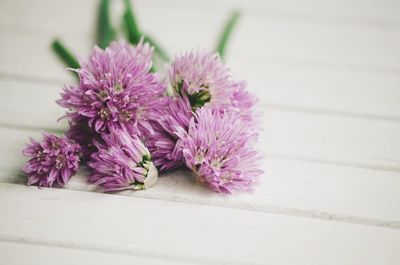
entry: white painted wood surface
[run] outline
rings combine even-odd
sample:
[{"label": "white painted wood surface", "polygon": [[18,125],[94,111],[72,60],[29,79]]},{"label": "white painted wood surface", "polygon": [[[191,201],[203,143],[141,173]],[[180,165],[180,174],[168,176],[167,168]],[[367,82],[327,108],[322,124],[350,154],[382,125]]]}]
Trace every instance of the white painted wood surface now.
[{"label": "white painted wood surface", "polygon": [[[60,134],[66,127],[66,122],[55,122],[64,112],[55,103],[62,84],[74,81],[50,51],[49,44],[53,36],[60,36],[80,56],[85,57],[91,49],[94,33],[96,0],[85,1],[3,0],[0,4],[0,84],[2,102],[0,109],[0,264],[73,263],[94,264],[328,264],[398,264],[400,260],[400,118],[400,5],[398,1],[331,1],[191,0],[137,0],[134,6],[144,29],[159,39],[171,53],[196,47],[211,48],[223,22],[230,10],[239,6],[244,13],[229,50],[228,62],[236,76],[247,80],[251,90],[259,96],[263,122],[260,146],[265,157],[262,162],[266,174],[254,193],[223,197],[195,184],[189,171],[178,171],[165,174],[154,188],[141,192],[123,192],[118,195],[98,194],[94,187],[86,184],[84,168],[64,189],[40,189],[25,186],[20,170],[25,160],[21,152],[30,135],[38,139],[41,130],[50,130]],[[113,9],[116,14],[121,12],[122,1],[115,1]]]},{"label": "white painted wood surface", "polygon": [[183,262],[175,260],[158,259],[156,258],[133,255],[106,252],[99,250],[86,250],[88,249],[66,247],[51,245],[46,245],[46,242],[37,244],[33,243],[16,243],[5,240],[0,242],[0,248],[2,251],[2,256],[0,261],[4,261],[8,265],[21,265],[44,264],[46,259],[55,259],[52,262],[62,265],[79,264],[94,264],[98,265],[121,264],[132,265],[132,264],[155,265],[164,264],[168,265],[177,264],[196,264],[187,261]]},{"label": "white painted wood surface", "polygon": [[[30,188],[8,184],[0,184],[0,209],[3,214],[0,224],[5,231],[1,237],[8,241],[22,241],[34,244],[44,242],[61,247],[69,247],[166,259],[213,264],[258,264],[273,263],[278,260],[287,264],[307,264],[380,263],[389,264],[395,262],[398,254],[395,250],[400,243],[400,230],[322,221],[298,217],[288,218],[280,215],[186,203],[182,203],[126,197],[62,190]],[[45,226],[46,222],[52,225]]]}]

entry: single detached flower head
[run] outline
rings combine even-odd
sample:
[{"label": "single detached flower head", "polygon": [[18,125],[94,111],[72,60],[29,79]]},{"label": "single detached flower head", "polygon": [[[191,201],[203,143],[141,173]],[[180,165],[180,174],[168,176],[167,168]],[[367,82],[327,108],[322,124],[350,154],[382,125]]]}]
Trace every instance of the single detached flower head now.
[{"label": "single detached flower head", "polygon": [[187,96],[193,108],[201,107],[206,104],[213,106],[226,105],[230,103],[229,101],[232,90],[232,82],[229,70],[223,62],[218,54],[202,51],[197,51],[195,52],[189,52],[175,57],[169,68],[169,79],[175,93],[180,96]]},{"label": "single detached flower head", "polygon": [[253,190],[253,185],[258,182],[259,176],[263,173],[256,165],[258,157],[257,152],[252,148],[257,136],[252,130],[249,130],[247,125],[236,112],[225,112],[218,109],[202,108],[196,111],[195,116],[190,122],[188,134],[184,141],[183,153],[186,164],[196,174],[197,180],[205,184],[213,191],[225,193],[233,193],[234,190],[242,190],[249,191]]},{"label": "single detached flower head", "polygon": [[153,132],[149,122],[149,117],[153,109],[157,107],[158,99],[165,91],[165,87],[157,75],[150,72],[152,64],[152,48],[146,43],[141,42],[135,47],[123,42],[113,42],[105,50],[95,47],[88,60],[80,62],[82,68],[77,70],[80,80],[79,84],[65,87],[57,103],[61,106],[70,110],[66,115],[72,122],[85,120],[90,128],[97,132],[109,132],[113,129],[123,126],[127,128],[129,132],[141,135]]},{"label": "single detached flower head", "polygon": [[96,146],[98,151],[92,154],[88,166],[92,168],[93,172],[89,178],[90,183],[101,186],[105,192],[112,192],[131,189],[134,190],[147,189],[154,185],[158,177],[158,172],[151,160],[151,156],[148,150],[137,136],[132,137],[125,127],[120,129],[111,129],[110,134],[102,134],[102,138],[103,142],[96,142]]},{"label": "single detached flower head", "polygon": [[79,157],[81,150],[79,145],[65,136],[59,137],[47,133],[43,133],[43,140],[40,142],[31,139],[31,143],[22,151],[25,156],[31,157],[27,163],[23,166],[23,172],[28,176],[27,185],[37,185],[41,187],[51,187],[55,184],[61,185],[65,185],[69,180],[77,171],[79,167]]},{"label": "single detached flower head", "polygon": [[162,170],[166,170],[174,168],[181,165],[183,162],[182,149],[181,142],[182,144],[182,137],[187,131],[189,126],[189,122],[193,115],[192,109],[186,97],[182,98],[177,98],[165,97],[160,104],[160,108],[156,111],[154,120],[152,124],[154,130],[154,134],[150,135],[146,142],[154,160],[154,164]]}]

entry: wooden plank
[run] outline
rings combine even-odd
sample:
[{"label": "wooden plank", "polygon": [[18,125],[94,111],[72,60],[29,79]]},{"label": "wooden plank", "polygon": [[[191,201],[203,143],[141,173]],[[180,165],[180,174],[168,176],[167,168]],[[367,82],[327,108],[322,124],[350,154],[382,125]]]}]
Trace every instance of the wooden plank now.
[{"label": "wooden plank", "polygon": [[0,237],[20,241],[36,243],[43,242],[57,246],[88,249],[106,252],[121,253],[159,258],[166,258],[210,264],[321,264],[376,264],[381,262],[385,264],[397,264],[399,257],[397,247],[400,243],[400,230],[313,220],[217,207],[161,201],[65,190],[29,188],[10,184],[0,184],[0,210],[2,214],[0,221]]},{"label": "wooden plank", "polygon": [[[316,23],[321,23],[358,26],[365,27],[376,27],[398,29],[400,22],[397,12],[400,8],[398,1],[388,0],[382,1],[370,0],[361,4],[357,1],[349,1],[343,0],[334,2],[313,0],[303,1],[288,0],[282,1],[258,0],[254,1],[234,0],[224,0],[216,2],[211,0],[202,1],[194,0],[187,1],[177,0],[167,1],[153,0],[139,1],[134,1],[134,3],[142,22],[146,18],[140,14],[156,12],[153,9],[165,10],[165,13],[171,13],[171,9],[178,7],[185,13],[194,9],[200,12],[217,10],[224,14],[235,8],[240,8],[245,13],[252,17],[267,16],[282,20],[309,21]],[[28,0],[3,0],[1,4],[1,10],[9,10],[0,17],[0,23],[10,25],[19,25],[28,26],[33,29],[52,30],[56,28],[65,32],[77,33],[77,29],[68,27],[68,23],[74,23],[68,16],[69,12],[62,13],[61,10],[73,10],[77,21],[87,21],[91,23],[82,23],[79,30],[87,34],[93,34],[92,28],[95,22],[96,12],[87,12],[97,8],[97,0],[92,0],[81,3],[77,1],[60,1],[38,0],[34,6],[30,6]],[[121,11],[121,3],[115,1],[116,8],[114,8],[117,13]],[[46,14],[44,18],[37,15],[43,13],[43,9],[53,11]],[[42,22],[58,21],[57,25],[53,23],[44,23]],[[25,18],[23,20],[17,18]]]},{"label": "wooden plank", "polygon": [[[268,106],[284,107],[302,110],[308,110],[324,112],[334,112],[338,114],[361,116],[367,116],[373,118],[383,118],[400,119],[400,111],[398,107],[400,103],[400,76],[374,73],[345,71],[341,69],[332,69],[313,67],[308,68],[294,63],[279,63],[243,60],[232,58],[230,64],[234,70],[236,76],[241,76],[248,81],[249,90],[258,95],[262,103]],[[260,74],[258,70],[250,69],[262,69],[265,74]]]},{"label": "wooden plank", "polygon": [[400,167],[400,142],[396,140],[397,136],[400,132],[400,123],[386,120],[362,119],[352,117],[296,112],[277,109],[266,109],[264,116],[263,125],[264,131],[260,137],[260,145],[267,154],[289,158],[295,158],[329,163],[372,168],[377,169],[398,171]]},{"label": "wooden plank", "polygon": [[[94,37],[95,33],[96,20],[98,7],[98,0],[78,1],[58,1],[38,0],[34,5],[28,0],[19,0],[15,1],[11,0],[5,0],[0,3],[1,10],[0,24],[11,27],[26,28],[31,32],[37,31],[42,32],[49,32],[56,33],[56,35],[60,37],[60,33],[65,34],[79,35],[89,37]],[[71,14],[73,14],[73,19],[71,19]],[[111,1],[114,2],[121,2],[119,1]]]},{"label": "wooden plank", "polygon": [[174,264],[188,264],[175,260],[166,260],[154,259],[150,257],[143,257],[131,255],[111,253],[107,252],[78,249],[45,245],[40,245],[21,243],[17,243],[4,241],[0,241],[0,251],[2,254],[0,260],[2,264],[13,265],[49,264],[53,264],[56,263],[60,265],[81,264],[96,264],[100,265],[119,264],[123,265],[134,264],[154,265],[163,264],[171,265]]},{"label": "wooden plank", "polygon": [[55,101],[59,98],[59,94],[62,90],[61,86],[50,84],[45,84],[36,82],[0,80],[0,89],[2,90],[7,101],[0,106],[0,111],[1,115],[0,122],[3,126],[30,127],[39,129],[39,130],[59,128],[66,129],[68,125],[67,121],[63,120],[58,122],[56,121],[65,114],[65,110],[57,105]]},{"label": "wooden plank", "polygon": [[[400,38],[397,30],[368,27],[359,27],[339,25],[329,23],[325,24],[320,21],[307,21],[286,19],[280,19],[269,15],[255,16],[251,14],[244,16],[236,33],[236,37],[231,48],[232,56],[239,53],[243,57],[258,58],[262,55],[262,60],[277,56],[294,61],[313,62],[320,65],[328,65],[366,71],[377,70],[385,72],[393,72],[397,74],[400,72],[400,54],[397,48],[400,43]],[[158,8],[161,3],[143,1],[138,4],[139,17],[144,29],[163,41],[166,47],[173,51],[198,47],[211,48],[218,32],[214,25],[221,25],[225,18],[221,14],[221,10],[210,5],[206,8],[197,8],[189,4],[181,4],[181,2],[161,4],[162,8]],[[48,39],[62,32],[85,39],[85,43],[89,43],[93,36],[96,13],[88,10],[96,10],[94,2],[89,2],[83,6],[79,3],[43,1],[31,8],[29,4],[6,4],[4,10],[13,9],[13,5],[19,8],[10,12],[5,12],[3,19],[3,27],[11,29],[24,29],[31,32],[37,31],[42,35],[47,32]],[[79,9],[81,13],[74,12],[76,19],[72,20],[63,5],[72,9]],[[49,15],[45,10],[53,10]],[[57,23],[48,23],[57,19]],[[24,16],[24,20],[17,19]],[[191,21],[183,24],[182,21]],[[121,10],[121,5],[116,12]]]},{"label": "wooden plank", "polygon": [[[282,19],[312,21],[315,23],[325,23],[371,27],[394,28],[399,29],[400,21],[397,12],[400,7],[398,1],[389,0],[381,1],[373,0],[365,1],[361,5],[359,1],[351,1],[341,0],[333,2],[329,1],[311,0],[304,1],[286,0],[282,1],[262,0],[252,0],[248,1],[240,0],[222,0],[217,2],[210,0],[201,1],[193,0],[174,0],[169,2],[176,5],[181,6],[195,7],[201,9],[215,9],[224,11],[235,8],[239,8],[247,14],[251,14],[251,16],[270,16]],[[148,0],[144,1],[136,1],[139,11],[145,3],[151,6],[160,6],[165,8],[167,4],[163,1],[153,0]]]},{"label": "wooden plank", "polygon": [[[397,210],[400,204],[400,195],[397,191],[400,187],[400,178],[398,173],[383,171],[288,160],[270,157],[267,156],[261,163],[266,173],[262,178],[254,193],[239,193],[234,196],[225,196],[213,193],[203,186],[196,185],[193,177],[189,171],[180,170],[165,174],[160,178],[157,185],[151,189],[141,192],[124,192],[120,194],[136,197],[205,204],[263,212],[268,212],[348,222],[400,228],[400,212]],[[30,135],[36,139],[40,137],[39,132],[18,130],[7,128],[0,128],[0,137],[7,140],[0,143],[1,152],[0,157],[0,182],[25,183],[25,179],[19,172],[25,160],[22,156],[21,152]],[[87,170],[82,169],[79,175],[73,177],[65,188],[69,189],[94,191],[96,187],[86,184]]]}]

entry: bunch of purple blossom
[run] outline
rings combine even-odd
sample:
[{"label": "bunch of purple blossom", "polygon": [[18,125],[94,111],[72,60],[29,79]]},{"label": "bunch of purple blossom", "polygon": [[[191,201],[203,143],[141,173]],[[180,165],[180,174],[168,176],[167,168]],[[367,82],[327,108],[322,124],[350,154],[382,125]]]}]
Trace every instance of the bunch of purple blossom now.
[{"label": "bunch of purple blossom", "polygon": [[31,139],[31,143],[27,145],[23,152],[25,156],[31,157],[23,168],[23,172],[27,175],[27,185],[37,185],[41,187],[50,187],[56,184],[61,186],[66,184],[74,173],[78,172],[80,158],[79,157],[81,149],[80,146],[65,136],[59,137],[45,133],[43,133],[43,140],[40,142]]},{"label": "bunch of purple blossom", "polygon": [[96,142],[97,151],[92,154],[88,166],[92,168],[92,173],[89,178],[89,182],[103,187],[103,191],[110,192],[131,189],[137,190],[146,189],[154,185],[158,176],[157,170],[152,162],[150,153],[141,140],[136,136],[131,136],[124,127],[123,129],[111,129],[110,134],[102,134],[102,142]]},{"label": "bunch of purple blossom", "polygon": [[246,84],[242,81],[237,81],[231,76],[229,68],[226,66],[218,54],[202,51],[195,51],[176,56],[169,68],[169,80],[175,95],[181,97],[187,97],[194,111],[195,110],[204,106],[209,107],[216,107],[227,110],[228,109],[240,113],[247,122],[253,120],[252,113],[252,109],[257,100],[246,90]]},{"label": "bunch of purple blossom", "polygon": [[248,129],[246,123],[242,122],[239,114],[235,112],[223,111],[217,109],[203,108],[196,111],[194,118],[190,122],[187,136],[184,140],[183,147],[183,154],[186,164],[195,174],[198,181],[205,184],[213,191],[227,193],[231,193],[235,190],[239,190],[252,191],[254,184],[258,182],[258,177],[262,174],[261,170],[257,168],[256,162],[258,158],[257,152],[254,149],[254,144],[257,136],[255,132]]},{"label": "bunch of purple blossom", "polygon": [[[201,51],[197,51],[178,55],[170,65],[168,70],[170,86],[173,90],[173,96],[166,101],[159,110],[158,114],[153,122],[156,134],[150,135],[147,143],[156,163],[162,171],[179,166],[183,163],[196,174],[198,180],[217,192],[231,193],[235,190],[252,190],[252,186],[256,183],[261,172],[256,165],[258,158],[251,143],[257,138],[255,116],[253,109],[257,99],[247,91],[245,83],[234,79],[226,65],[222,61],[219,55]],[[202,161],[196,154],[203,148],[216,148],[212,154],[220,154],[228,150],[225,158],[221,160],[219,171],[215,170],[212,158],[206,157]],[[219,134],[230,137],[221,138]],[[205,137],[204,141],[200,141],[200,137]],[[227,143],[231,148],[226,149]],[[198,126],[194,125],[199,122]]]},{"label": "bunch of purple blossom", "polygon": [[152,49],[148,43],[143,44],[142,40],[135,48],[124,42],[113,42],[105,50],[95,47],[88,61],[80,61],[81,68],[77,70],[80,80],[79,84],[65,87],[61,97],[57,102],[60,106],[71,110],[65,116],[73,123],[78,123],[82,121],[97,133],[104,132],[108,133],[112,129],[120,128],[124,125],[130,133],[139,135],[152,134],[153,130],[150,121],[151,112],[158,107],[160,97],[165,93],[165,86],[160,80],[158,75],[150,72],[152,65]]},{"label": "bunch of purple blossom", "polygon": [[146,141],[147,145],[153,156],[156,167],[157,165],[162,170],[166,170],[178,167],[184,163],[182,153],[182,148],[181,144],[182,140],[182,133],[186,132],[189,126],[190,119],[192,118],[193,114],[191,106],[187,98],[179,98],[165,97],[156,113],[155,118],[152,123],[154,131],[154,134],[150,135]]},{"label": "bunch of purple blossom", "polygon": [[[245,83],[233,78],[229,69],[218,54],[201,51],[189,52],[176,56],[167,69],[167,78],[162,78],[160,74],[152,72],[152,47],[142,41],[134,47],[124,42],[113,42],[105,50],[95,47],[88,60],[80,60],[81,68],[76,70],[79,76],[79,84],[65,87],[57,103],[68,110],[64,118],[68,119],[71,128],[61,138],[46,134],[42,143],[33,142],[24,150],[24,154],[32,157],[23,168],[28,177],[28,185],[34,184],[49,187],[56,183],[63,186],[77,170],[79,161],[87,165],[91,171],[88,182],[100,186],[104,192],[145,189],[154,185],[158,176],[157,168],[162,171],[171,169],[185,165],[194,172],[197,180],[216,192],[232,193],[236,190],[251,191],[262,172],[257,166],[258,156],[253,145],[257,138],[254,108],[256,100],[247,90]],[[167,86],[172,87],[172,93],[167,93]]]}]

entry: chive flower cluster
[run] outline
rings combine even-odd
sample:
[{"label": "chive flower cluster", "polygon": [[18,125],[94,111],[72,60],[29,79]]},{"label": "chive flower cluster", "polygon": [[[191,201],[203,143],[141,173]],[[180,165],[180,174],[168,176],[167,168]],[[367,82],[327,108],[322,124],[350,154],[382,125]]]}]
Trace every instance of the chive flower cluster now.
[{"label": "chive flower cluster", "polygon": [[79,77],[79,83],[75,85],[65,86],[57,103],[67,111],[63,117],[69,121],[69,128],[62,137],[44,133],[41,142],[31,140],[23,152],[29,159],[23,168],[28,180],[28,185],[37,185],[41,187],[63,186],[78,171],[79,165],[85,165],[91,170],[87,182],[98,185],[104,192],[147,189],[156,183],[159,172],[185,166],[192,170],[198,183],[202,183],[213,191],[224,193],[232,193],[236,190],[252,191],[262,172],[257,166],[258,156],[254,146],[257,139],[254,105],[257,101],[247,90],[245,83],[234,79],[219,55],[203,51],[196,51],[178,54],[169,65],[164,74],[152,72],[152,57],[153,49],[149,44],[142,41],[135,46],[120,41],[111,43],[109,47],[102,49],[95,47],[88,59],[79,61],[81,68],[76,70]]}]

